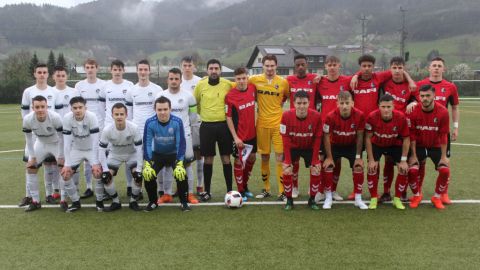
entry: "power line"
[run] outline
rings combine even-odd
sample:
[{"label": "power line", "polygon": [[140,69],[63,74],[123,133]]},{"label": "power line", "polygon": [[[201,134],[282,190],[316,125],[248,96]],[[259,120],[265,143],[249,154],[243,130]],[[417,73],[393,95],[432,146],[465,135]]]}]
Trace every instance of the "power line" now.
[{"label": "power line", "polygon": [[405,42],[407,37],[406,25],[406,14],[407,10],[400,7],[400,11],[402,14],[402,25],[400,43],[400,56],[405,57],[405,46],[406,46]]},{"label": "power line", "polygon": [[362,14],[360,19],[362,22],[362,42],[361,47],[362,55],[366,54],[365,53],[365,47],[366,29],[366,23],[368,20],[365,15]]}]

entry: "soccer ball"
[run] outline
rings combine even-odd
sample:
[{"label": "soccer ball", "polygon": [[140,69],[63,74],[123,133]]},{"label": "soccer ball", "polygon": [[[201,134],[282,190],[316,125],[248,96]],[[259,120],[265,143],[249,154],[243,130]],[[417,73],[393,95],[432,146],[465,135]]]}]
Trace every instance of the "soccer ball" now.
[{"label": "soccer ball", "polygon": [[229,208],[238,208],[242,207],[243,201],[241,194],[237,191],[229,191],[225,196],[225,205]]}]

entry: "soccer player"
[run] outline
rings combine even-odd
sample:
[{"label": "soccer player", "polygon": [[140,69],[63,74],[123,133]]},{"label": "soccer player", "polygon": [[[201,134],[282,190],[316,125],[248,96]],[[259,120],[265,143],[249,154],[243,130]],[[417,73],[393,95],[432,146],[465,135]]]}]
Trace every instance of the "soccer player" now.
[{"label": "soccer player", "polygon": [[[105,126],[113,123],[113,119],[111,113],[114,104],[119,103],[126,104],[125,98],[128,91],[132,91],[133,83],[127,80],[123,79],[124,69],[124,63],[119,60],[115,60],[111,62],[110,71],[112,75],[112,79],[106,82],[104,86],[101,90],[99,96],[100,96],[100,100],[106,109]],[[129,168],[125,167],[125,171],[127,186],[127,196],[132,196],[132,176],[129,170]],[[132,119],[130,114],[129,119],[130,121]]]},{"label": "soccer player", "polygon": [[185,154],[186,143],[183,124],[181,119],[171,114],[171,101],[167,98],[163,96],[155,100],[155,109],[156,115],[150,118],[146,121],[144,135],[145,146],[144,149],[144,164],[143,176],[145,180],[145,186],[150,201],[144,211],[149,212],[157,208],[158,204],[157,182],[155,181],[156,175],[163,167],[169,167],[174,168],[173,175],[176,181],[182,211],[191,211],[187,201],[188,185],[188,181],[185,169],[183,165]]},{"label": "soccer player", "polygon": [[[195,158],[196,162],[197,176],[197,183],[196,190],[197,196],[204,191],[203,182],[203,167],[204,161],[200,153],[200,132],[201,118],[197,113],[196,119],[192,120],[191,126],[192,132],[192,140]],[[182,81],[180,87],[182,90],[189,91],[193,96],[197,83],[202,79],[192,73],[196,70],[195,64],[192,56],[185,56],[181,61]]]},{"label": "soccer player", "polygon": [[[75,88],[79,91],[81,96],[88,102],[87,110],[95,114],[97,118],[100,131],[102,131],[104,127],[105,112],[105,108],[103,103],[101,103],[100,92],[103,87],[104,87],[105,81],[101,79],[97,78],[98,67],[98,63],[94,59],[88,58],[84,63],[84,69],[86,73],[86,79],[80,81],[75,84]],[[95,194],[93,193],[92,180],[92,167],[90,163],[86,161],[84,164],[84,172],[86,184],[86,190],[81,196],[82,199],[91,197]]]},{"label": "soccer player", "polygon": [[[452,83],[443,78],[443,74],[445,71],[445,62],[441,57],[437,57],[431,60],[428,70],[429,70],[429,77],[422,80],[417,83],[418,87],[428,84],[432,85],[435,90],[435,98],[436,102],[444,106],[448,109],[449,105],[451,105],[451,116],[453,124],[453,131],[448,135],[447,152],[447,157],[450,157],[450,142],[455,141],[458,137],[459,117],[459,100],[457,87]],[[419,167],[420,187],[420,192],[425,174],[425,164],[421,162]],[[444,193],[442,193],[441,199],[444,204],[450,204],[452,203],[448,195],[448,182],[447,187]]]},{"label": "soccer player", "polygon": [[[56,103],[56,91],[47,84],[48,74],[48,69],[46,64],[40,63],[34,68],[35,85],[32,86],[25,89],[22,96],[21,107],[21,111],[22,119],[32,111],[32,106],[33,104],[32,99],[37,96],[43,96],[47,101],[47,109],[54,111]],[[56,169],[49,166],[44,171],[44,175],[47,199],[47,203],[55,203],[55,199],[53,197],[53,193],[52,178],[50,177]],[[19,207],[28,206],[32,201],[27,183],[28,181],[28,174],[26,174],[26,194],[19,204]],[[56,162],[50,157],[46,157],[48,158],[44,161],[44,165],[49,165],[53,162]],[[28,162],[28,147],[25,147],[25,153],[23,158],[24,162]]]},{"label": "soccer player", "polygon": [[394,109],[394,98],[390,95],[386,94],[381,97],[379,101],[379,109],[374,111],[367,117],[365,126],[366,132],[366,147],[368,163],[368,173],[367,178],[368,186],[371,196],[369,209],[377,209],[378,197],[377,191],[379,178],[378,173],[379,161],[382,155],[391,157],[398,167],[398,173],[395,185],[395,196],[393,200],[394,207],[401,210],[405,209],[400,198],[408,182],[408,170],[407,157],[410,145],[409,128],[405,115],[401,112]]},{"label": "soccer player", "polygon": [[[33,111],[25,116],[23,120],[23,131],[25,134],[29,156],[26,166],[27,176],[27,183],[29,194],[32,200],[25,211],[30,212],[41,208],[38,179],[37,175],[38,169],[47,157],[52,156],[57,161],[59,166],[63,166],[64,160],[62,129],[62,119],[55,111],[48,110],[47,99],[42,96],[37,96],[32,99],[32,105]],[[72,206],[67,210],[71,212],[78,210],[80,207],[79,197],[77,193],[76,188],[71,179],[64,179],[65,188],[73,202]],[[36,139],[33,138],[33,133],[36,137]]]},{"label": "soccer player", "polygon": [[[290,109],[294,109],[294,96],[296,92],[300,91],[304,91],[308,93],[309,97],[309,108],[315,110],[316,110],[316,91],[317,85],[314,81],[318,74],[307,73],[308,67],[307,58],[304,54],[299,54],[294,56],[294,70],[295,74],[291,75],[286,78],[289,84],[289,93]],[[293,160],[293,172],[292,177],[293,185],[292,198],[297,198],[299,194],[298,187],[298,182],[299,160]]]},{"label": "soccer player", "polygon": [[[102,171],[98,158],[98,152],[99,130],[98,121],[96,115],[86,109],[86,100],[80,96],[75,96],[69,100],[69,106],[72,110],[63,117],[63,134],[65,161],[64,167],[62,169],[61,173],[64,179],[74,178],[78,174],[77,170],[80,166],[82,162],[87,161],[92,165],[92,175],[100,175]],[[68,205],[65,199],[63,198],[60,203],[60,208],[67,211]],[[101,194],[103,191],[103,186],[102,189]]]},{"label": "soccer player", "polygon": [[[225,97],[226,117],[227,124],[233,139],[234,173],[238,191],[242,194],[242,198],[245,202],[249,198],[253,198],[253,194],[248,190],[248,181],[253,167],[256,160],[257,145],[255,123],[255,105],[256,89],[252,84],[248,84],[248,70],[242,67],[236,69],[234,73],[236,85]],[[246,150],[246,145],[250,145],[252,148],[245,161],[243,161]]]},{"label": "soccer player", "polygon": [[[184,166],[186,170],[188,181],[188,202],[192,204],[199,204],[193,193],[194,180],[193,171],[191,164],[193,162],[194,158],[192,142],[191,123],[197,120],[197,106],[196,101],[192,94],[188,91],[182,90],[180,86],[182,75],[181,70],[177,68],[173,68],[169,70],[167,79],[168,89],[157,94],[157,97],[164,96],[170,100],[171,108],[171,114],[181,119],[183,124],[185,140],[186,144],[184,162]],[[164,185],[165,194],[159,199],[158,204],[172,202],[172,188],[173,178],[172,173],[166,170],[165,172]]]},{"label": "soccer player", "polygon": [[333,181],[333,170],[336,163],[343,157],[348,159],[352,171],[355,193],[354,197],[355,203],[353,204],[363,210],[368,209],[368,207],[362,200],[362,187],[364,180],[364,165],[361,156],[363,147],[364,137],[365,119],[362,112],[354,107],[352,95],[349,91],[341,91],[338,95],[337,100],[338,108],[328,114],[323,127],[324,138],[323,139],[326,155],[323,165],[325,172],[325,201],[323,207],[325,209],[331,209],[332,205],[332,195],[331,188]]},{"label": "soccer player", "polygon": [[310,166],[310,184],[308,206],[314,210],[320,210],[315,201],[315,195],[317,194],[320,183],[321,163],[319,157],[319,153],[322,136],[322,127],[321,114],[310,108],[309,94],[305,91],[296,91],[294,98],[294,104],[295,108],[285,112],[283,114],[280,126],[280,132],[282,136],[284,152],[283,171],[283,183],[287,200],[284,210],[290,210],[293,208],[292,187],[292,178],[293,170],[292,161],[297,160],[301,157],[304,159],[305,165],[308,169]]},{"label": "soccer player", "polygon": [[[135,211],[139,211],[140,209],[137,202],[142,184],[142,139],[135,124],[127,120],[127,107],[122,103],[115,103],[111,109],[111,116],[114,122],[106,125],[100,136],[99,147],[99,160],[102,166],[101,181],[97,181],[95,190],[97,211],[104,211],[109,212],[121,209],[121,206],[118,194],[115,189],[113,178],[117,173],[122,163],[125,163],[128,172],[134,180],[132,187],[132,194],[130,197],[129,208]],[[103,191],[104,189],[113,200],[109,208],[104,208],[103,201],[104,196]],[[108,159],[106,153],[108,148],[109,152]]]},{"label": "soccer player", "polygon": [[264,187],[261,193],[255,197],[260,199],[272,196],[270,195],[270,156],[272,143],[276,159],[276,172],[278,188],[278,200],[282,201],[286,201],[282,180],[282,176],[283,170],[282,166],[283,158],[283,145],[281,136],[279,132],[279,128],[283,110],[282,105],[289,95],[289,85],[287,81],[276,74],[277,62],[276,56],[269,54],[263,57],[262,61],[264,73],[259,75],[251,76],[248,82],[256,86],[257,92],[258,114],[256,127],[257,129],[257,146],[262,158],[261,167],[261,171]]},{"label": "soccer player", "polygon": [[230,159],[230,155],[232,152],[232,138],[226,122],[225,109],[225,97],[232,87],[232,83],[229,81],[220,77],[221,73],[221,63],[216,59],[210,59],[207,63],[207,71],[208,77],[201,80],[196,86],[194,91],[194,95],[197,102],[197,109],[201,117],[202,121],[200,129],[200,147],[201,155],[204,156],[204,176],[205,192],[201,194],[201,200],[205,202],[211,200],[211,183],[214,157],[216,153],[215,145],[218,144],[220,154],[223,165],[223,172],[227,189],[227,192],[232,190],[232,167]]},{"label": "soccer player", "polygon": [[441,199],[441,195],[445,193],[450,175],[450,168],[449,159],[447,155],[448,134],[450,129],[448,109],[442,106],[440,102],[436,101],[436,89],[431,85],[427,84],[421,86],[419,90],[419,95],[421,106],[416,106],[412,112],[407,115],[410,122],[411,131],[411,155],[409,159],[409,183],[414,195],[411,200],[410,205],[411,208],[416,208],[422,199],[422,183],[418,181],[419,168],[419,164],[425,164],[427,156],[432,160],[438,173],[434,195],[430,200],[437,209],[444,209],[445,207]]}]

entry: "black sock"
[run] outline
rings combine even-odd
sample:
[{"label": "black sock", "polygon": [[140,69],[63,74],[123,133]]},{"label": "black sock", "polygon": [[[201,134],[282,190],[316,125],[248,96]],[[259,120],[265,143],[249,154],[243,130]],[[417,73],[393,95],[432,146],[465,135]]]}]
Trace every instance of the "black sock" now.
[{"label": "black sock", "polygon": [[144,181],[145,185],[145,188],[147,192],[150,204],[151,203],[156,203],[158,198],[157,189],[157,184],[156,179],[152,179],[151,181]]},{"label": "black sock", "polygon": [[213,165],[204,163],[203,168],[204,180],[205,192],[209,194],[210,194],[210,190],[211,184],[212,175]]},{"label": "black sock", "polygon": [[232,178],[233,180],[232,171],[232,167],[231,163],[227,164],[223,164],[223,172],[227,189],[227,192],[232,191]]},{"label": "black sock", "polygon": [[182,203],[186,203],[187,202],[188,186],[188,182],[186,179],[182,181],[176,181],[177,185],[177,190],[180,202]]}]

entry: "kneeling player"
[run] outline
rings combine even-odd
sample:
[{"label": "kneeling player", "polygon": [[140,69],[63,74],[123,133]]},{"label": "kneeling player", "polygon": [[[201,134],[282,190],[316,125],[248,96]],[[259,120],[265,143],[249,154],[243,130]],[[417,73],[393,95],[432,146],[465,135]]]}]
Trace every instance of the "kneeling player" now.
[{"label": "kneeling player", "polygon": [[[43,161],[48,157],[53,156],[56,160],[59,166],[63,166],[64,158],[62,131],[62,122],[61,118],[57,113],[47,110],[47,99],[42,96],[37,96],[32,99],[33,111],[24,117],[23,122],[23,131],[25,134],[29,156],[28,161],[26,166],[27,170],[27,185],[32,202],[25,211],[33,211],[41,208],[37,172]],[[80,206],[79,196],[75,186],[71,179],[65,179],[65,189],[72,200],[74,205],[67,210],[72,212],[78,210]],[[38,138],[34,141],[32,133]]]},{"label": "kneeling player", "polygon": [[320,181],[321,163],[319,157],[319,152],[322,136],[322,130],[321,115],[317,112],[309,108],[309,96],[307,92],[303,91],[297,91],[294,96],[294,109],[284,112],[282,118],[280,126],[280,134],[282,135],[284,155],[285,157],[283,164],[283,182],[285,193],[287,198],[287,202],[285,206],[285,210],[291,210],[293,206],[292,189],[293,184],[292,179],[293,169],[292,160],[297,160],[302,157],[307,168],[311,165],[310,172],[310,185],[308,205],[312,210],[320,210],[316,204],[314,199],[319,189]]},{"label": "kneeling player", "polygon": [[[142,139],[137,131],[137,126],[133,123],[126,120],[127,116],[127,107],[122,103],[115,103],[112,108],[112,118],[114,123],[107,125],[102,132],[99,144],[99,158],[103,171],[101,175],[101,181],[97,181],[95,190],[97,211],[105,211],[109,212],[121,209],[121,206],[118,194],[115,189],[113,179],[122,163],[125,163],[134,180],[132,187],[132,195],[130,198],[129,208],[135,211],[140,210],[137,201],[142,184],[142,179],[141,175],[142,167]],[[109,208],[104,209],[103,201],[104,195],[104,189],[112,199],[112,203]],[[107,159],[107,150],[110,143],[111,145]]]},{"label": "kneeling player", "polygon": [[334,167],[340,160],[343,157],[348,159],[351,167],[353,176],[355,205],[363,210],[368,209],[368,207],[362,200],[362,187],[364,180],[364,175],[363,170],[364,166],[361,154],[363,147],[363,139],[365,123],[365,119],[362,112],[354,107],[351,93],[346,91],[339,92],[337,100],[338,108],[327,115],[323,128],[324,136],[323,140],[326,154],[326,158],[323,165],[325,172],[325,193],[326,197],[323,207],[325,209],[330,209],[332,205],[332,194],[331,189],[333,182],[333,173]]},{"label": "kneeling player", "polygon": [[431,159],[435,165],[435,169],[439,172],[436,183],[435,194],[430,200],[437,209],[444,209],[445,207],[441,199],[441,195],[445,193],[450,175],[450,169],[449,160],[447,156],[447,145],[449,129],[449,117],[447,109],[435,101],[435,88],[428,84],[422,86],[419,90],[419,97],[421,102],[421,106],[416,106],[414,110],[407,116],[410,121],[411,143],[411,154],[409,162],[410,167],[409,174],[409,183],[414,194],[410,204],[410,208],[417,208],[422,199],[421,188],[418,182],[419,163],[425,163],[427,156]]},{"label": "kneeling player", "polygon": [[143,172],[143,176],[145,180],[145,187],[147,191],[149,199],[149,203],[145,209],[148,212],[154,210],[158,205],[157,201],[158,197],[157,189],[156,174],[165,167],[169,167],[174,168],[173,173],[176,183],[182,211],[191,211],[187,201],[188,187],[188,178],[183,164],[185,156],[186,144],[183,124],[181,119],[171,114],[171,103],[168,98],[161,96],[155,100],[155,109],[156,115],[150,118],[146,122],[144,132],[144,142],[145,140],[144,155],[145,163]]},{"label": "kneeling player", "polygon": [[368,173],[367,180],[371,198],[369,209],[377,209],[378,195],[377,191],[379,178],[378,173],[379,165],[379,161],[382,155],[392,157],[398,168],[398,173],[395,185],[395,196],[393,202],[394,207],[398,209],[405,209],[400,198],[405,189],[407,182],[408,165],[406,161],[410,145],[409,130],[408,124],[405,115],[399,111],[393,110],[393,97],[387,94],[381,97],[379,101],[379,109],[372,112],[367,118],[365,128],[367,130],[366,137],[366,146],[368,161]]}]

